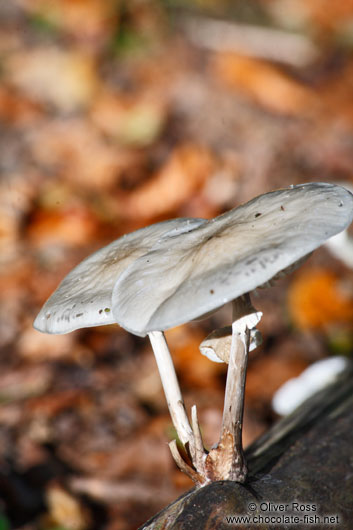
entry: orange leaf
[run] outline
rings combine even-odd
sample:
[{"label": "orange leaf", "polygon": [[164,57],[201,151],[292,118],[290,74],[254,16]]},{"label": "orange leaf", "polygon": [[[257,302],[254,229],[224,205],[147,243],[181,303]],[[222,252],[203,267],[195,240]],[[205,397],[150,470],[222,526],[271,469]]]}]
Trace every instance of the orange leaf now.
[{"label": "orange leaf", "polygon": [[325,269],[315,269],[303,273],[297,276],[292,283],[289,292],[288,301],[290,313],[295,324],[302,329],[321,329],[326,327],[331,324],[340,323],[351,323],[353,319],[353,297],[345,290],[343,290],[338,277],[330,271]]},{"label": "orange leaf", "polygon": [[213,362],[200,353],[199,346],[205,337],[198,331],[183,326],[172,329],[167,332],[167,339],[171,349],[176,368],[184,382],[192,387],[215,389],[219,388],[220,384],[220,374],[226,372],[227,368],[226,364]]},{"label": "orange leaf", "polygon": [[309,108],[313,103],[313,94],[306,88],[282,72],[278,67],[260,60],[245,57],[229,53],[217,54],[212,64],[212,68],[215,75],[221,79],[226,85],[243,93],[255,101],[260,105],[276,113],[290,115],[296,115]]},{"label": "orange leaf", "polygon": [[187,144],[176,149],[162,167],[157,174],[152,177],[150,181],[131,194],[125,205],[125,213],[128,217],[132,216],[137,217],[148,218],[160,216],[172,211],[179,207],[182,203],[190,199],[191,195],[201,187],[214,169],[215,162],[208,150],[199,146]]},{"label": "orange leaf", "polygon": [[29,125],[36,121],[41,115],[42,110],[40,103],[35,103],[21,94],[15,92],[14,90],[4,86],[0,86],[0,119],[7,123],[19,125]]},{"label": "orange leaf", "polygon": [[29,236],[33,243],[40,246],[49,245],[78,245],[87,243],[93,236],[96,229],[96,225],[95,220],[89,212],[81,208],[73,208],[63,211],[39,211],[35,216],[29,228]]}]

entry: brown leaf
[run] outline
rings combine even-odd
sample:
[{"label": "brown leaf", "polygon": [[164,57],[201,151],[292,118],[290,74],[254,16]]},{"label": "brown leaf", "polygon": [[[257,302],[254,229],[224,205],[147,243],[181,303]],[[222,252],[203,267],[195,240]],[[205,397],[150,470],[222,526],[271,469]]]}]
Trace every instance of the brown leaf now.
[{"label": "brown leaf", "polygon": [[125,204],[125,208],[124,213],[129,217],[134,216],[146,219],[163,215],[173,211],[200,189],[215,168],[215,160],[207,149],[193,144],[185,144],[175,149],[159,171],[145,184],[140,187],[130,195]]},{"label": "brown leaf", "polygon": [[212,69],[213,75],[217,76],[221,81],[231,88],[236,90],[256,101],[260,105],[275,113],[290,115],[296,115],[300,114],[305,110],[310,110],[315,102],[314,95],[310,92],[309,88],[305,87],[284,73],[277,67],[261,60],[244,57],[229,53],[225,53],[216,55],[212,63]]},{"label": "brown leaf", "polygon": [[53,417],[65,410],[90,405],[90,398],[85,390],[70,389],[65,391],[48,394],[37,398],[29,399],[26,404],[28,411],[42,416]]},{"label": "brown leaf", "polygon": [[42,114],[43,110],[40,104],[34,102],[13,90],[3,85],[4,86],[0,86],[0,119],[7,123],[24,126],[32,125]]}]

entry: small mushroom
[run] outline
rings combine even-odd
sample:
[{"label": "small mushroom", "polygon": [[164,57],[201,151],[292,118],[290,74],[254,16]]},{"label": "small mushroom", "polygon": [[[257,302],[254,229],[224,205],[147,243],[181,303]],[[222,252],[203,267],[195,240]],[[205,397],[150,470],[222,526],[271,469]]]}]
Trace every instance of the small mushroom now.
[{"label": "small mushroom", "polygon": [[[212,220],[184,219],[157,224],[125,236],[88,258],[69,274],[45,305],[35,321],[35,327],[41,331],[52,333],[65,333],[77,328],[115,322],[136,335],[149,336],[156,358],[172,419],[180,439],[186,448],[192,461],[192,467],[181,458],[174,441],[170,445],[173,456],[181,469],[191,476],[198,486],[213,480],[229,479],[243,482],[246,477],[246,464],[243,456],[241,439],[244,389],[249,345],[257,343],[256,326],[262,314],[252,307],[248,293],[292,268],[326,240],[349,225],[353,216],[353,195],[342,187],[324,183],[308,183],[264,194]],[[217,446],[208,452],[204,449],[197,418],[196,406],[192,407],[191,426],[187,416],[172,361],[164,335],[164,330],[209,314],[228,302],[233,302],[232,340],[225,347],[224,359],[229,361],[221,437]]]},{"label": "small mushroom", "polygon": [[[231,347],[233,331],[231,326],[227,326],[220,329],[215,330],[206,337],[199,346],[200,352],[214,362],[224,362],[229,364],[229,358]],[[246,324],[250,332],[249,337],[249,352],[259,346],[262,342],[262,337],[260,332],[255,328],[262,317],[262,312],[258,312],[252,305],[249,296],[242,296],[232,303],[233,307],[233,321],[238,321],[242,318],[246,318]],[[239,304],[241,313],[239,311]]]}]

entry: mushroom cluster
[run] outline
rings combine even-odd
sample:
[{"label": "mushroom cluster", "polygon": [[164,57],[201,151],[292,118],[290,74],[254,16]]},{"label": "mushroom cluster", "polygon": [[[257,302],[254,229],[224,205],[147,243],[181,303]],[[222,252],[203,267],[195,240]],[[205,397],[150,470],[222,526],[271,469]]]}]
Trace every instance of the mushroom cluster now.
[{"label": "mushroom cluster", "polygon": [[[343,187],[325,183],[308,183],[266,193],[213,219],[175,219],[155,224],[124,236],[90,256],[69,273],[43,307],[33,324],[36,329],[48,333],[65,333],[84,327],[116,323],[136,335],[149,336],[157,363],[172,420],[180,440],[186,449],[191,465],[180,456],[175,440],[170,443],[171,452],[179,467],[200,486],[214,480],[245,481],[247,472],[242,446],[242,422],[245,382],[248,352],[260,343],[261,337],[256,327],[262,316],[251,304],[249,293],[258,287],[269,285],[272,279],[289,272],[298,265],[316,248],[349,225],[353,217],[353,195]],[[208,452],[204,447],[198,422],[196,406],[191,407],[191,425],[184,405],[169,349],[163,332],[172,327],[207,316],[229,302],[233,309],[232,326],[212,333],[200,346],[200,351],[214,361],[228,363],[228,368],[221,434],[218,444]]]}]

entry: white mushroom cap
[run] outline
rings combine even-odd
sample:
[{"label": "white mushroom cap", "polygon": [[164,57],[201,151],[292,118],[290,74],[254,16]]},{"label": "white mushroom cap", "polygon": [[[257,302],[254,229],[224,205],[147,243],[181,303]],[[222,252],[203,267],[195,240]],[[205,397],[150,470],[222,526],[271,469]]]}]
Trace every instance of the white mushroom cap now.
[{"label": "white mushroom cap", "polygon": [[67,275],[43,307],[34,322],[34,326],[37,330],[48,333],[59,334],[67,333],[80,328],[116,323],[115,318],[111,309],[111,298],[114,285],[119,276],[131,262],[147,252],[163,237],[175,237],[179,234],[193,229],[207,221],[200,219],[187,219],[181,218],[155,224],[126,235],[94,253],[83,261]]},{"label": "white mushroom cap", "polygon": [[322,244],[325,240],[346,228],[351,223],[353,215],[353,195],[342,187],[326,183],[308,183],[264,194],[208,222],[200,223],[181,236],[171,234],[160,239],[150,251],[133,261],[119,277],[113,289],[112,308],[114,318],[121,326],[142,337],[153,330],[164,330],[189,321],[208,313],[265,283]]},{"label": "white mushroom cap", "polygon": [[234,334],[242,335],[245,329],[249,329],[249,344],[247,346],[250,352],[263,342],[261,334],[256,328],[262,317],[263,313],[256,310],[253,306],[249,294],[236,298],[232,303],[232,317],[233,325],[215,330],[203,340],[199,347],[201,353],[214,362],[224,362],[229,363],[232,342]]},{"label": "white mushroom cap", "polygon": [[[231,347],[233,331],[231,325],[215,330],[208,335],[201,343],[199,347],[200,352],[210,360],[219,363],[224,362],[228,364]],[[250,331],[249,353],[262,344],[262,337],[260,332],[254,326]],[[263,315],[259,311],[258,314]]]}]

